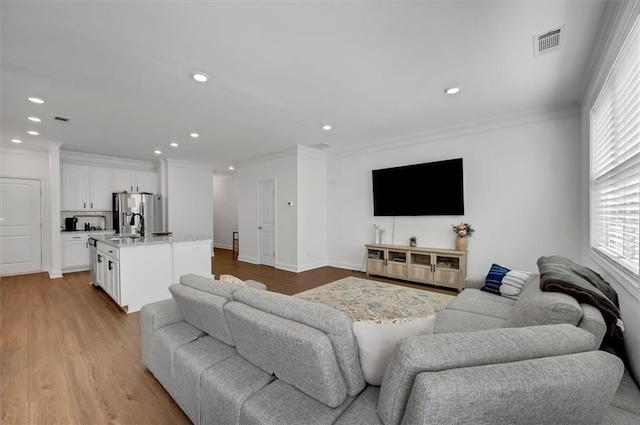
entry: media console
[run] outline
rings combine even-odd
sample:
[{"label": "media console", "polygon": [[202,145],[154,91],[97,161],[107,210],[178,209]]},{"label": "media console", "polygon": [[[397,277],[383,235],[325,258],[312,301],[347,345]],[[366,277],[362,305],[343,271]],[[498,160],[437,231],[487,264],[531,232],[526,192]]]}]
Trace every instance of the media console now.
[{"label": "media console", "polygon": [[366,244],[366,275],[376,275],[456,289],[460,292],[464,287],[464,283],[466,276],[466,258],[467,252],[454,250],[403,246],[379,244]]}]

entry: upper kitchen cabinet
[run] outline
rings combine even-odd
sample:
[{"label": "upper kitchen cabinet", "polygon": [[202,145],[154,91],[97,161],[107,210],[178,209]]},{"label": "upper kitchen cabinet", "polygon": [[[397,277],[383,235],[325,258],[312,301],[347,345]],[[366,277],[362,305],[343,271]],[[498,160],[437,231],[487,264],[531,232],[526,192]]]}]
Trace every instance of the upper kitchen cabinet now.
[{"label": "upper kitchen cabinet", "polygon": [[158,187],[157,174],[153,172],[133,171],[134,170],[115,169],[114,171],[113,186],[114,192],[120,192],[124,191],[137,193],[138,192],[157,193],[158,191]]},{"label": "upper kitchen cabinet", "polygon": [[113,179],[113,170],[109,168],[78,165],[74,164],[61,164],[61,182],[62,196],[61,209],[67,211],[107,211],[111,210],[111,198]]}]

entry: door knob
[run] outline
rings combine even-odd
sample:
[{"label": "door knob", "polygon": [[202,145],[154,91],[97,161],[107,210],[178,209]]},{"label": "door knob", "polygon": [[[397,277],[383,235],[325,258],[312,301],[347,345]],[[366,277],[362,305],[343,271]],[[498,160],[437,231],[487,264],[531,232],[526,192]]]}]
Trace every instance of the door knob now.
[{"label": "door knob", "polygon": [[258,226],[258,229],[260,230],[263,228],[260,226]]}]

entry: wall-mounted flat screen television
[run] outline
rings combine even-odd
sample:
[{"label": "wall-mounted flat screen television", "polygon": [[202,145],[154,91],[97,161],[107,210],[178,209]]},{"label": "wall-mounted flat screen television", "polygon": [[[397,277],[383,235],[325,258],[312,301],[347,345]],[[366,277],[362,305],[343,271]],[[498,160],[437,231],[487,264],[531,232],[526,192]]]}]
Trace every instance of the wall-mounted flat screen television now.
[{"label": "wall-mounted flat screen television", "polygon": [[424,216],[447,215],[464,215],[463,162],[462,158],[382,169],[372,171],[373,189],[373,202],[374,216]]}]

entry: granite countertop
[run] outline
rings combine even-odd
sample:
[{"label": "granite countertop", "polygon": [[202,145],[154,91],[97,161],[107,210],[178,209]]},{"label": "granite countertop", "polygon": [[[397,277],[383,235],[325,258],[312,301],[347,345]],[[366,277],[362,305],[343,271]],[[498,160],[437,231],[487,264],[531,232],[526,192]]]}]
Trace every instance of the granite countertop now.
[{"label": "granite countertop", "polygon": [[146,236],[142,237],[137,235],[96,235],[92,238],[115,248],[142,246],[156,244],[172,244],[193,242],[206,241],[211,241],[212,237],[208,236],[178,235],[156,236]]}]

